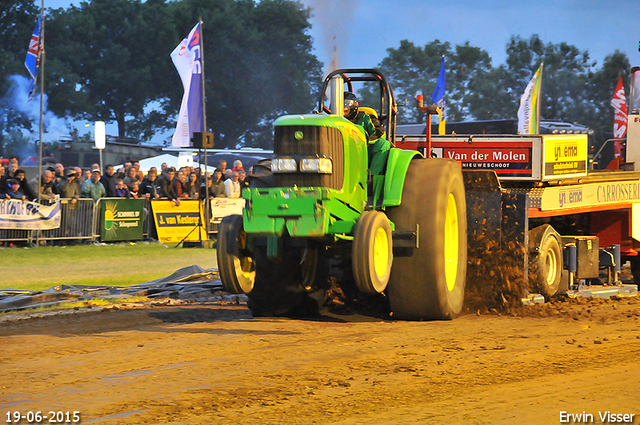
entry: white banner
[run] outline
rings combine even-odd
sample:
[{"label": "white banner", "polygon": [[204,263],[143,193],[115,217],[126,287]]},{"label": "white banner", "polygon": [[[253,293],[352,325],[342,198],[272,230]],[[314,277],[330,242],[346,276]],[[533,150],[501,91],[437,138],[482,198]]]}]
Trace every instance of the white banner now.
[{"label": "white banner", "polygon": [[219,222],[223,218],[228,215],[237,214],[242,215],[246,200],[242,198],[213,198],[210,204],[212,217],[210,222]]},{"label": "white banner", "polygon": [[44,230],[56,229],[60,227],[61,215],[61,203],[59,201],[52,205],[41,205],[30,201],[14,200],[0,201],[0,229]]}]

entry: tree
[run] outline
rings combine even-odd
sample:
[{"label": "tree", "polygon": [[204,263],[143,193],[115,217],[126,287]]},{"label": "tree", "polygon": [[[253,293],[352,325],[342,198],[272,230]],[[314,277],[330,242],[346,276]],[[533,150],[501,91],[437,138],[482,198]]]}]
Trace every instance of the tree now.
[{"label": "tree", "polygon": [[[467,43],[453,47],[447,42],[442,43],[437,39],[421,48],[406,40],[402,40],[398,49],[388,48],[388,55],[378,67],[388,78],[398,99],[407,99],[407,107],[400,107],[398,115],[398,124],[424,122],[425,115],[414,107],[416,94],[423,93],[426,103],[432,103],[431,95],[437,84],[441,65],[441,57],[445,55],[446,81],[446,115],[448,120],[462,120],[472,116],[475,107],[470,101],[476,95],[476,89],[482,87],[482,83],[491,69],[491,60],[488,53],[479,48],[471,46]],[[359,93],[364,104],[375,104],[373,96],[378,92],[369,85]]]},{"label": "tree", "polygon": [[162,0],[150,0],[144,3],[139,0],[94,0],[89,3],[81,3],[80,7],[71,6],[68,10],[59,9],[52,12],[50,22],[47,28],[47,91],[50,96],[50,108],[59,115],[66,115],[93,120],[117,121],[119,137],[127,136],[127,126],[135,123],[136,118],[145,117],[145,108],[153,101],[163,102],[171,88],[166,77],[170,71],[170,63],[166,59],[177,39],[175,28],[168,12],[168,5]]},{"label": "tree", "polygon": [[117,121],[120,135],[148,138],[158,131],[174,128],[183,92],[181,82],[170,58],[170,53],[201,17],[203,21],[204,61],[207,115],[207,126],[214,131],[216,146],[263,145],[271,143],[271,121],[278,115],[288,112],[308,112],[312,106],[312,87],[320,78],[320,65],[311,53],[311,40],[307,33],[310,13],[297,2],[284,0],[184,0],[180,2],[166,2],[162,0],[94,0],[79,6],[53,12],[48,32],[49,83],[50,107],[59,114],[94,120]]},{"label": "tree", "polygon": [[[268,147],[272,146],[271,125],[273,119],[282,114],[308,112],[313,108],[314,91],[321,78],[320,64],[311,53],[312,47],[307,31],[309,27],[309,12],[297,2],[282,0],[265,0],[258,2],[251,0],[185,0],[176,4],[175,19],[183,24],[179,27],[180,33],[186,35],[200,16],[203,21],[204,61],[206,84],[207,125],[214,133],[215,147],[234,147],[240,145]],[[176,72],[171,78],[179,85],[179,79]]]},{"label": "tree", "polygon": [[[10,2],[1,2],[0,7],[0,158],[6,153],[10,154],[15,153],[6,148],[15,148],[15,143],[22,139],[9,135],[10,131],[20,128],[31,129],[31,123],[27,116],[16,108],[13,104],[11,90],[14,84],[9,77],[13,75],[26,75],[27,73],[24,62],[30,39],[36,24],[39,11],[31,0],[18,0]],[[11,137],[5,141],[5,134]]]},{"label": "tree", "polygon": [[580,122],[589,123],[587,125],[595,130],[596,136],[599,140],[605,140],[613,137],[613,127],[614,111],[610,104],[614,92],[620,75],[622,75],[626,96],[629,100],[629,89],[630,65],[628,57],[623,53],[616,50],[613,54],[607,56],[604,61],[602,67],[597,71],[590,73],[587,83],[587,92],[592,105],[591,109],[585,113]]}]

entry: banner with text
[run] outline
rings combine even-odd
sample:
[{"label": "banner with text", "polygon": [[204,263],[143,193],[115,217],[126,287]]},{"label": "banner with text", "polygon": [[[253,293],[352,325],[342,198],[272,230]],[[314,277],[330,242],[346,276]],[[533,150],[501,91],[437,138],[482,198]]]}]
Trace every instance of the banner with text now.
[{"label": "banner with text", "polygon": [[239,198],[215,198],[210,201],[211,213],[211,222],[219,222],[225,217],[229,215],[236,214],[242,215],[245,204],[245,199]]},{"label": "banner with text", "polygon": [[632,204],[640,202],[640,180],[623,180],[625,181],[602,182],[577,185],[553,187],[545,187],[541,201],[541,211],[560,210],[578,208],[590,208],[618,204]]},{"label": "banner with text", "polygon": [[178,207],[171,201],[153,201],[151,204],[158,237],[161,242],[169,242],[194,241],[207,240],[207,235],[204,226],[205,221],[201,202],[198,200],[186,200],[182,199]]},{"label": "banner with text", "polygon": [[543,179],[554,178],[558,176],[567,177],[577,177],[586,176],[587,172],[588,150],[588,137],[585,133],[578,135],[543,135],[544,164],[543,169]]},{"label": "banner with text", "polygon": [[59,201],[52,205],[41,205],[30,201],[14,200],[0,201],[0,229],[44,230],[56,229],[60,227],[61,217],[61,206]]},{"label": "banner with text", "polygon": [[101,214],[101,241],[143,240],[143,228],[144,206],[145,199],[122,199],[109,199],[101,200],[102,205]]}]

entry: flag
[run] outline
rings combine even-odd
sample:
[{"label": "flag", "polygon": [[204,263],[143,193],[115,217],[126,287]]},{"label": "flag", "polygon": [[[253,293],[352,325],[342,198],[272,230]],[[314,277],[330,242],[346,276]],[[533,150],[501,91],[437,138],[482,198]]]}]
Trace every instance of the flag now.
[{"label": "flag", "polygon": [[614,138],[621,139],[625,137],[627,129],[627,108],[625,92],[621,75],[620,77],[611,101],[611,106],[615,109],[614,122],[614,131],[613,129]]},{"label": "flag", "polygon": [[202,52],[200,33],[200,23],[198,23],[173,51],[170,56],[180,76],[184,90],[184,94],[181,105],[176,130],[172,139],[172,146],[179,147],[187,147],[192,146],[191,140],[194,132],[204,132],[203,91]]},{"label": "flag", "polygon": [[445,134],[446,120],[444,114],[444,109],[446,104],[445,99],[446,94],[445,83],[445,59],[444,54],[442,58],[440,72],[436,88],[432,95],[432,101],[442,109],[438,112],[439,118],[439,134],[441,135]]},{"label": "flag", "polygon": [[518,110],[518,134],[539,134],[540,115],[539,117],[540,94],[542,77],[543,64],[542,62],[539,68],[527,86],[520,101],[520,106]]},{"label": "flag", "polygon": [[[615,109],[613,131],[614,139],[622,139],[625,137],[627,130],[627,109],[626,98],[621,74],[611,101],[611,106]],[[614,150],[615,158],[620,158],[622,155],[622,144],[621,140],[614,140]]]},{"label": "flag", "polygon": [[30,41],[25,61],[25,65],[29,73],[31,78],[29,90],[29,100],[33,100],[34,95],[35,93],[38,69],[40,61],[42,16],[40,15]]}]

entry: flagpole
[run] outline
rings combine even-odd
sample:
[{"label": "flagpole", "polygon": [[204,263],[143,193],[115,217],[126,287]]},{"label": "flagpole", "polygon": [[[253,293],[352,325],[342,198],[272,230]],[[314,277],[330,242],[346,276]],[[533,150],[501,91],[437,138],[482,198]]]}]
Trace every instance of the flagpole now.
[{"label": "flagpole", "polygon": [[[205,93],[205,85],[204,62],[204,54],[203,31],[203,22],[200,16],[199,18],[200,28],[200,42],[201,68],[202,90],[202,100],[203,122],[203,132],[207,132],[206,110]],[[205,196],[204,200],[205,204],[205,230],[206,236],[208,239],[209,217],[209,204],[208,199],[207,176],[208,167],[207,148],[205,143],[204,146],[204,159],[205,167],[204,180]],[[203,139],[205,137],[203,133]]]},{"label": "flagpole", "polygon": [[38,180],[38,188],[37,201],[39,201],[41,191],[42,169],[43,139],[43,120],[44,98],[44,82],[45,48],[45,30],[44,7],[44,0],[41,0],[41,24],[40,47],[40,90],[41,97],[40,102],[40,114],[39,137],[39,157]]}]

